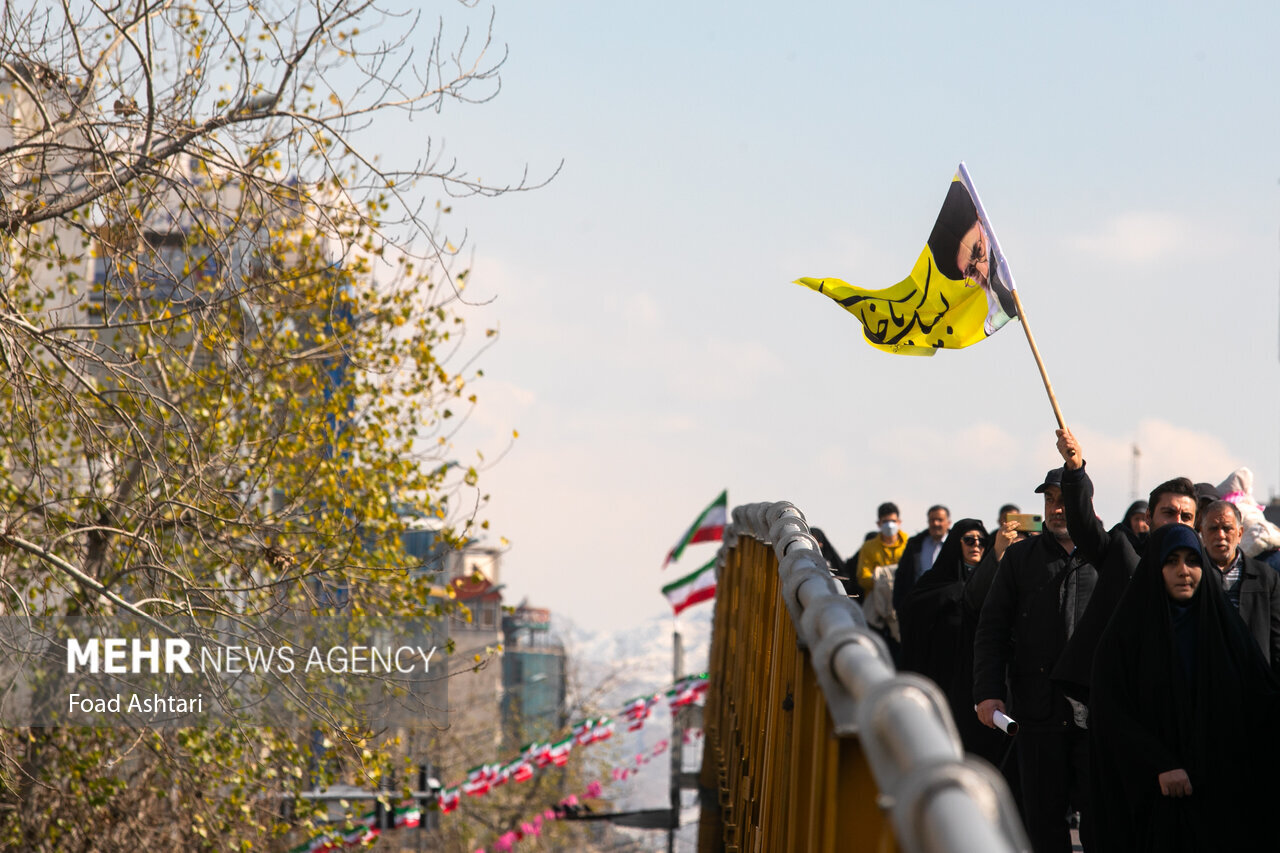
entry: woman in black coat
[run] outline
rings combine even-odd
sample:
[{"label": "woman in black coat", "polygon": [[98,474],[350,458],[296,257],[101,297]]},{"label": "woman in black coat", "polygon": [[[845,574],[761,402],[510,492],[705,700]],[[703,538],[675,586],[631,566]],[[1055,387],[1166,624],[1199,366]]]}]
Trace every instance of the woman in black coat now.
[{"label": "woman in black coat", "polygon": [[1009,738],[1001,732],[984,726],[978,721],[973,705],[973,643],[981,602],[997,567],[995,558],[987,544],[989,538],[981,522],[975,519],[962,519],[952,526],[931,568],[919,577],[898,614],[902,639],[900,668],[922,674],[936,682],[946,695],[965,749],[996,764],[1001,764],[1009,747]]},{"label": "woman in black coat", "polygon": [[1280,754],[1280,690],[1258,648],[1219,585],[1203,575],[1212,568],[1193,529],[1182,525],[1166,525],[1153,532],[1137,569],[1099,641],[1094,662],[1089,705],[1092,754],[1092,794],[1099,851],[1280,851],[1280,827],[1272,813],[1279,798],[1275,763]]}]

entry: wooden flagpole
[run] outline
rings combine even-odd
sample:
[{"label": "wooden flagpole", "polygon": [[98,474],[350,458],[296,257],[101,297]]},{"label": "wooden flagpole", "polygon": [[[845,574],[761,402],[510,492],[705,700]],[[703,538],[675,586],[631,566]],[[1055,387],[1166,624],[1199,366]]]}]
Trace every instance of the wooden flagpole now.
[{"label": "wooden flagpole", "polygon": [[1029,326],[1025,312],[1015,287],[1010,290],[1017,309],[1019,319],[1023,328],[1039,371],[1060,429],[1066,430],[1066,425],[1033,335]]}]

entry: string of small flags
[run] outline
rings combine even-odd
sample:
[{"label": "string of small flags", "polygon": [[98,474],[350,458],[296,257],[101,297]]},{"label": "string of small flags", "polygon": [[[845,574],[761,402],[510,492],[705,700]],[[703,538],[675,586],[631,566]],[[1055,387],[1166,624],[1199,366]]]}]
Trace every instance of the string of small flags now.
[{"label": "string of small flags", "polygon": [[[459,807],[462,795],[480,797],[512,781],[519,783],[530,780],[536,771],[551,766],[561,767],[566,764],[574,746],[585,747],[608,739],[614,734],[615,724],[612,717],[586,718],[575,724],[567,736],[554,742],[534,742],[526,745],[517,756],[506,762],[481,764],[469,769],[466,779],[453,786],[443,788],[434,800],[441,814],[451,813]],[[620,715],[628,722],[627,731],[639,731],[652,715],[652,710],[665,694],[671,711],[704,697],[709,684],[706,672],[683,677],[664,691],[640,696],[625,703]],[[353,820],[349,829],[327,831],[292,849],[288,853],[326,853],[362,844],[377,837],[381,831],[376,825],[376,811],[371,811]],[[421,819],[421,807],[417,800],[406,800],[394,808],[394,827],[409,828],[419,826]],[[664,751],[669,744],[665,740],[659,742]]]},{"label": "string of small flags", "polygon": [[[512,850],[516,843],[527,838],[540,836],[544,823],[563,818],[567,814],[590,809],[581,800],[600,799],[603,795],[603,785],[598,781],[591,781],[581,796],[571,795],[563,800],[553,809],[548,809],[528,821],[522,821],[519,828],[503,834],[487,848],[477,848],[473,853],[505,853]],[[666,752],[670,746],[670,740],[662,739],[646,753],[637,754],[635,760],[637,767],[648,763]],[[616,780],[625,780],[631,774],[638,771],[614,767],[612,776]]]}]

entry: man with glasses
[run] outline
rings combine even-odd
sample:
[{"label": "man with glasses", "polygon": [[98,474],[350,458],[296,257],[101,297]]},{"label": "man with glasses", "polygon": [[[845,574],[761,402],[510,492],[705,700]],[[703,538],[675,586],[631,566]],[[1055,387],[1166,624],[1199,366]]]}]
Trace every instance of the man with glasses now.
[{"label": "man with glasses", "polygon": [[1018,755],[1025,824],[1035,853],[1068,853],[1071,849],[1069,813],[1079,811],[1081,843],[1089,851],[1093,834],[1089,801],[1089,741],[1082,707],[1071,701],[1049,677],[1089,600],[1098,575],[1093,565],[1079,553],[1068,530],[1062,495],[1063,468],[1050,470],[1035,491],[1044,497],[1044,533],[1011,544],[1004,553],[981,611],[975,638],[973,694],[979,722],[994,728],[994,713],[1001,710],[1018,721]]}]

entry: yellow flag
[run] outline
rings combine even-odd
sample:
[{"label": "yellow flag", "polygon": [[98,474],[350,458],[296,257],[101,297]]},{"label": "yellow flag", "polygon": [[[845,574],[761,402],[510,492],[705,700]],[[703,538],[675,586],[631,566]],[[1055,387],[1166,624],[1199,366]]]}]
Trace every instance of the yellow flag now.
[{"label": "yellow flag", "polygon": [[987,338],[1017,314],[1013,295],[1014,283],[1005,258],[963,163],[959,165],[931,234],[908,277],[895,285],[877,290],[862,289],[835,278],[802,278],[795,282],[829,296],[861,321],[867,341],[878,349],[905,355],[933,355],[937,349],[960,349]]}]

